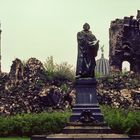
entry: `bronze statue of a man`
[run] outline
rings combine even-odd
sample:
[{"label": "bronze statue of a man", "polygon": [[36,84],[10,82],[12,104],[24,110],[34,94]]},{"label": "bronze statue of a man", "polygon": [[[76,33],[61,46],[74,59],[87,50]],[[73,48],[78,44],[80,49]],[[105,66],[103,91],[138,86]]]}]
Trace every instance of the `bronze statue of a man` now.
[{"label": "bronze statue of a man", "polygon": [[95,57],[97,56],[97,52],[99,47],[99,42],[89,29],[90,29],[90,25],[87,23],[86,22],[83,26],[83,30],[82,31],[77,33],[78,49],[77,67],[76,72],[76,77],[79,78],[85,78],[92,77],[93,79],[94,75],[94,71],[96,64]]}]

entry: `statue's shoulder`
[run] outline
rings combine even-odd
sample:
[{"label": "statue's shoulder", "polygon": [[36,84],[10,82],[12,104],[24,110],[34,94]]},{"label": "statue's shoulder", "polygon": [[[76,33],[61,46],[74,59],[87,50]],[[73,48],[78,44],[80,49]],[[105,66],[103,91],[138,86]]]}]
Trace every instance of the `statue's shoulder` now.
[{"label": "statue's shoulder", "polygon": [[84,38],[85,35],[83,31],[81,31],[77,33],[77,38],[80,39]]},{"label": "statue's shoulder", "polygon": [[80,31],[76,34],[78,35],[82,35],[85,34],[84,31]]}]

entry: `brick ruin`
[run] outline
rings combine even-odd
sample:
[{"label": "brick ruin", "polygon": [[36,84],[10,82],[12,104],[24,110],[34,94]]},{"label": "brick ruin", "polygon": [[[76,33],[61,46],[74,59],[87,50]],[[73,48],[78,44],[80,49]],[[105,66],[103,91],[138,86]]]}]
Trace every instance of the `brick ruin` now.
[{"label": "brick ruin", "polygon": [[110,67],[111,71],[122,71],[122,64],[124,61],[128,61],[130,64],[130,70],[140,74],[140,9],[139,11],[138,9],[136,18],[133,17],[135,16],[125,17],[122,19],[117,19],[111,22],[111,24],[109,30],[109,47],[110,45],[109,54],[109,59]]}]

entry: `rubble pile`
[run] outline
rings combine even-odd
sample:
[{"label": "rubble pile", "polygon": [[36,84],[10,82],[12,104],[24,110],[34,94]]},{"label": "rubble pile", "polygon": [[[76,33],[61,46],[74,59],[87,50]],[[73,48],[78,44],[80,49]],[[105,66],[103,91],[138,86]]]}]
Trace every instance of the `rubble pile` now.
[{"label": "rubble pile", "polygon": [[1,73],[0,76],[0,93],[3,94],[5,89],[5,83],[8,81],[9,77],[8,79],[8,74],[6,73]]},{"label": "rubble pile", "polygon": [[[9,73],[1,73],[0,76],[0,115],[11,115],[19,113],[34,113],[55,109],[62,109],[72,107],[75,101],[75,89],[73,88],[73,84],[69,81],[56,80],[52,81],[48,78],[47,72],[40,61],[35,58],[30,58],[25,64],[19,59],[14,60]],[[130,72],[123,74],[114,74],[108,77],[103,77],[97,80],[97,95],[99,103],[113,106],[121,108],[132,108],[136,109],[140,108],[140,83],[135,74]]]},{"label": "rubble pile", "polygon": [[14,60],[12,65],[9,74],[3,73],[0,76],[0,114],[3,115],[11,115],[19,113],[24,113],[39,112],[47,110],[51,107],[52,108],[56,108],[67,107],[66,102],[68,102],[71,104],[72,97],[71,96],[71,90],[70,88],[68,93],[64,92],[61,88],[55,85],[50,84],[47,79],[47,75],[42,63],[38,60],[35,58],[31,58],[24,64],[20,59],[16,59]]},{"label": "rubble pile", "polygon": [[140,84],[139,80],[138,80],[136,75],[132,72],[128,72],[124,74],[115,74],[109,77],[106,77],[98,79],[97,93],[98,99],[100,104],[104,104],[113,106],[119,108],[135,108],[135,109],[140,107]]}]

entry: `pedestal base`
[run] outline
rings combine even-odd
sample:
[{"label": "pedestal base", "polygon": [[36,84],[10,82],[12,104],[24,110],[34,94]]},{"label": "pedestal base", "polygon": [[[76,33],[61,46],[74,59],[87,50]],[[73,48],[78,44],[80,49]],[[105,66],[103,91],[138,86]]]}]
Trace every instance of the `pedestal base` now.
[{"label": "pedestal base", "polygon": [[86,123],[86,122],[103,123],[104,121],[104,119],[102,113],[101,113],[99,105],[97,100],[96,91],[96,80],[93,78],[81,78],[76,80],[76,103],[74,107],[73,106],[72,114],[70,118],[70,122],[75,122],[82,121]]}]

